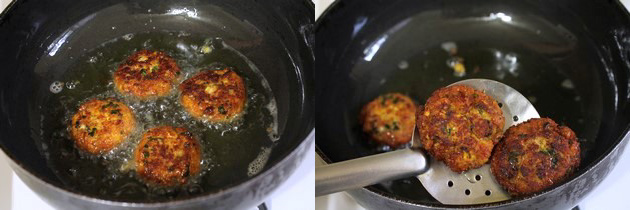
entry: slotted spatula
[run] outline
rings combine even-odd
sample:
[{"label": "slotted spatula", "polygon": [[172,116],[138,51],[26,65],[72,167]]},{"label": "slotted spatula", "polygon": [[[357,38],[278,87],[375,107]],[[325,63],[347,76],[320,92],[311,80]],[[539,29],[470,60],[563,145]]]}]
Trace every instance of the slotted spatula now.
[{"label": "slotted spatula", "polygon": [[[363,187],[384,181],[416,176],[425,188],[435,199],[444,204],[475,204],[495,202],[509,199],[509,196],[495,180],[490,171],[490,165],[486,164],[480,168],[469,170],[460,174],[452,171],[442,162],[428,157],[421,149],[420,140],[417,129],[415,128],[410,148],[403,149],[376,155],[316,167],[316,196]],[[457,82],[451,85],[459,84],[465,85],[484,92],[496,100],[500,104],[505,120],[504,131],[511,126],[532,118],[539,118],[539,115],[531,103],[519,92],[507,85],[496,81],[484,79],[470,79]]]}]

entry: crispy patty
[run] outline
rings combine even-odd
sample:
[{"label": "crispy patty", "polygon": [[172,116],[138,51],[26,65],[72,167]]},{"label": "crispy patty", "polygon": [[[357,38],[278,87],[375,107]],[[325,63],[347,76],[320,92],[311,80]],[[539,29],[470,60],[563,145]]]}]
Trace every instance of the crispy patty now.
[{"label": "crispy patty", "polygon": [[173,186],[186,183],[189,177],[197,174],[200,170],[200,162],[201,154],[199,144],[186,129],[166,126],[152,128],[144,134],[140,143],[135,150],[135,161],[137,173],[147,182],[161,186]]},{"label": "crispy patty", "polygon": [[389,93],[380,96],[368,103],[362,109],[359,118],[363,131],[369,135],[372,140],[378,143],[396,147],[400,145],[408,143],[411,139],[415,123],[416,104],[407,96],[399,93]]},{"label": "crispy patty", "polygon": [[497,146],[491,160],[491,171],[499,183],[513,196],[520,196],[527,195],[538,192],[564,180],[579,166],[580,160],[580,150],[579,143],[575,134],[571,129],[565,126],[560,126],[550,119],[546,118],[536,118],[527,121],[518,125],[510,127],[506,132],[504,138]]},{"label": "crispy patty", "polygon": [[171,91],[177,78],[180,73],[180,69],[173,59],[163,52],[146,50],[141,50],[130,56],[126,61],[119,65],[118,69],[114,74],[114,82],[118,91],[126,95],[131,95],[143,100],[166,95]]},{"label": "crispy patty", "polygon": [[436,159],[444,162],[452,171],[460,173],[467,170],[480,167],[489,160],[493,147],[501,138],[505,119],[500,108],[495,100],[481,91],[462,85],[454,85],[436,90],[427,101],[423,110],[418,112],[418,125],[422,146]]},{"label": "crispy patty", "polygon": [[185,81],[179,86],[181,93],[181,103],[186,110],[194,117],[212,122],[228,122],[239,116],[244,110],[247,98],[245,85],[243,79],[233,71],[229,69],[221,70],[205,70],[190,78]]},{"label": "crispy patty", "polygon": [[73,116],[69,127],[71,135],[78,147],[90,153],[95,154],[106,152],[114,148],[125,140],[135,127],[135,121],[134,116],[130,108],[126,105],[114,99],[109,98],[102,100],[94,99],[86,102],[80,106],[78,110]]}]

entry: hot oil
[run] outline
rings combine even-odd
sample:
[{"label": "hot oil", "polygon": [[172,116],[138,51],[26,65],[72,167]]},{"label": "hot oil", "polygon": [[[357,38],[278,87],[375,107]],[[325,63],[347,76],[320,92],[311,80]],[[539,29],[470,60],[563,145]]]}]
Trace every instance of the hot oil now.
[{"label": "hot oil", "polygon": [[[466,74],[462,76],[455,75],[453,69],[449,67],[448,60],[452,57],[438,47],[426,50],[400,62],[408,62],[409,68],[396,70],[385,80],[381,82],[384,89],[399,90],[411,94],[419,103],[424,103],[431,93],[441,87],[449,85],[458,81],[475,78],[487,78],[507,84],[520,92],[532,102],[542,116],[552,118],[561,123],[572,125],[583,130],[581,124],[588,124],[589,117],[582,100],[583,96],[575,89],[574,83],[568,75],[555,69],[555,63],[549,62],[533,53],[513,48],[484,48],[481,43],[469,42],[458,42],[459,49],[458,56],[465,59]],[[562,107],[563,111],[558,111],[558,107]],[[419,72],[422,76],[416,76]]]},{"label": "hot oil", "polygon": [[[603,114],[592,111],[602,109],[600,85],[607,77],[594,73],[607,68],[590,61],[597,60],[586,56],[598,56],[583,49],[591,49],[584,34],[572,33],[561,25],[544,22],[540,19],[526,19],[532,17],[514,16],[514,21],[518,20],[531,24],[526,30],[513,22],[505,23],[500,20],[487,21],[477,18],[452,21],[443,20],[441,15],[434,21],[426,16],[419,15],[397,25],[385,34],[380,34],[373,40],[355,57],[350,58],[351,75],[355,97],[345,115],[347,139],[350,145],[356,145],[364,154],[374,154],[393,149],[388,147],[380,147],[370,142],[360,128],[356,120],[362,106],[380,94],[391,92],[400,92],[408,95],[419,104],[424,104],[433,91],[461,80],[476,78],[484,78],[498,81],[513,87],[529,99],[542,117],[547,117],[574,130],[580,143],[582,161],[581,168],[594,158],[593,151]],[[386,193],[390,193],[408,200],[437,203],[415,177],[380,183],[371,187]],[[426,13],[431,15],[443,13]]]},{"label": "hot oil", "polygon": [[[574,83],[568,75],[556,69],[557,64],[550,62],[534,53],[511,47],[498,48],[488,47],[488,44],[480,42],[457,42],[457,54],[453,55],[438,45],[399,61],[396,66],[392,64],[390,74],[376,82],[380,93],[395,92],[401,92],[407,94],[419,104],[424,104],[433,91],[461,80],[477,78],[485,78],[501,82],[514,88],[530,100],[542,117],[548,117],[563,125],[567,125],[577,132],[581,142],[586,145],[594,144],[595,134],[590,128],[600,125],[598,120],[588,112],[588,105],[583,100],[584,96],[577,91]],[[456,75],[451,63],[453,57],[461,58],[465,67],[465,75]],[[377,152],[389,151],[395,148],[373,144],[373,142],[367,142],[368,147],[372,147]],[[355,131],[350,133],[357,133],[358,138],[366,138],[356,126]],[[370,68],[368,63],[360,63],[357,68]]]},{"label": "hot oil", "polygon": [[[211,191],[216,191],[238,183],[260,172],[264,166],[278,136],[277,131],[277,112],[272,92],[266,80],[253,63],[235,49],[227,45],[219,38],[183,33],[159,32],[161,33],[130,34],[107,42],[83,55],[63,76],[64,88],[48,100],[48,114],[43,121],[48,125],[43,132],[43,141],[49,141],[46,150],[49,163],[63,182],[76,190],[108,199],[132,201],[161,200],[180,198]],[[121,95],[114,90],[112,76],[118,65],[134,52],[142,49],[159,50],[165,52],[175,59],[182,71],[177,84],[203,70],[215,70],[230,67],[245,80],[247,91],[247,104],[245,110],[239,118],[227,124],[214,124],[194,119],[184,110],[179,102],[179,93],[176,86],[168,96],[146,101],[141,101]],[[187,128],[199,142],[202,150],[201,171],[198,175],[191,177],[186,185],[175,187],[160,187],[145,183],[134,172],[133,153],[144,132],[153,127],[164,125]],[[101,99],[115,97],[131,107],[137,120],[136,128],[127,141],[106,154],[98,155],[87,154],[76,148],[68,133],[67,126],[79,106],[86,101],[94,98]]]}]

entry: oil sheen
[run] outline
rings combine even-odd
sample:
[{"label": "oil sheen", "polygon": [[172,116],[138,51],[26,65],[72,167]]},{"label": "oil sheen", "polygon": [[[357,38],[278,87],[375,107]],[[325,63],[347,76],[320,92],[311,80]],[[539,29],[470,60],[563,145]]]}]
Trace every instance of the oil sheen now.
[{"label": "oil sheen", "polygon": [[[446,15],[441,11],[429,11],[417,14],[394,25],[381,34],[373,33],[373,39],[366,41],[357,39],[355,45],[365,44],[365,48],[356,54],[348,54],[346,67],[350,69],[356,92],[352,107],[345,112],[346,134],[351,144],[361,145],[363,154],[374,154],[393,149],[379,146],[367,141],[356,120],[362,106],[380,94],[391,92],[400,92],[408,95],[419,104],[424,104],[434,91],[440,88],[465,79],[481,78],[499,81],[512,87],[528,98],[541,116],[550,118],[562,125],[570,127],[578,136],[581,148],[582,168],[595,159],[594,145],[598,136],[598,129],[603,121],[601,113],[594,110],[603,110],[601,84],[608,78],[598,70],[608,68],[593,61],[597,54],[589,44],[590,36],[579,28],[548,21],[536,16],[514,14],[508,19],[495,18],[499,15],[505,17],[503,13],[494,12],[468,17],[453,17]],[[398,198],[435,204],[439,204],[422,186],[415,177],[380,183],[372,187],[380,193],[394,195]]]},{"label": "oil sheen", "polygon": [[[178,32],[150,32],[152,33],[130,34],[106,42],[94,49],[88,50],[65,73],[61,80],[51,83],[52,96],[48,99],[46,111],[42,123],[46,125],[41,133],[44,152],[50,166],[62,182],[76,191],[106,199],[125,201],[159,201],[185,198],[204,193],[218,191],[241,182],[261,172],[278,137],[277,112],[275,99],[269,85],[258,68],[241,53],[224,43],[221,38]],[[202,153],[201,171],[198,175],[191,177],[186,185],[174,187],[151,186],[138,178],[134,170],[133,152],[144,132],[153,127],[164,125],[187,128],[199,141]],[[214,124],[194,119],[181,107],[177,85],[182,81],[193,76],[201,70],[211,70],[222,69],[229,66],[245,80],[247,91],[247,104],[244,112],[240,118],[228,124]],[[92,99],[100,99],[109,97],[119,99],[133,110],[137,123],[134,131],[126,141],[108,153],[100,155],[93,155],[80,151],[69,136],[67,126],[72,116],[83,102]],[[142,101],[120,95],[114,88],[112,77],[119,64],[135,51],[144,49],[163,51],[175,59],[182,71],[179,79],[169,95],[154,100]]]}]

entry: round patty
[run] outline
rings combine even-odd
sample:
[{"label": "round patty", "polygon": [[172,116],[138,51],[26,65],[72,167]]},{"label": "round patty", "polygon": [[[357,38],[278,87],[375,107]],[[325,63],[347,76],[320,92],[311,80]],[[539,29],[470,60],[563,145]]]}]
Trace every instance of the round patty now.
[{"label": "round patty", "polygon": [[221,70],[205,70],[190,78],[185,81],[179,86],[181,93],[181,103],[186,110],[194,117],[200,119],[212,122],[228,122],[239,116],[243,112],[247,98],[245,85],[243,79],[233,71],[229,69]]},{"label": "round patty", "polygon": [[102,100],[94,99],[88,101],[81,105],[76,113],[72,117],[70,128],[70,133],[76,144],[79,148],[93,154],[103,153],[109,151],[124,141],[135,127],[135,121],[134,116],[130,108],[126,105],[114,99],[109,98]]},{"label": "round patty", "polygon": [[415,125],[415,119],[416,105],[408,96],[398,93],[388,93],[378,97],[364,106],[361,111],[359,118],[363,131],[369,135],[372,140],[380,144],[383,144],[395,147],[408,143],[411,139]]},{"label": "round patty", "polygon": [[172,58],[163,52],[146,50],[141,50],[130,56],[124,63],[120,64],[117,70],[114,74],[114,82],[117,90],[123,94],[134,96],[140,99],[144,100],[166,95],[171,91],[177,78],[180,73],[180,69]]},{"label": "round patty", "polygon": [[505,119],[500,108],[495,100],[481,91],[462,85],[454,85],[436,90],[427,101],[423,110],[418,112],[418,125],[422,146],[436,159],[444,162],[452,171],[460,173],[467,170],[480,167],[488,161],[494,146],[501,138]]},{"label": "round patty", "polygon": [[135,150],[135,161],[137,173],[147,182],[161,186],[173,186],[186,183],[189,177],[197,174],[200,170],[200,162],[201,154],[199,144],[186,129],[166,126],[152,128],[144,134],[140,143]]},{"label": "round patty", "polygon": [[579,143],[575,134],[571,129],[565,126],[560,126],[550,119],[546,118],[535,118],[511,127],[506,131],[504,139],[498,144],[491,161],[491,171],[499,183],[513,196],[520,196],[527,195],[538,192],[564,180],[568,176],[579,166],[580,160],[580,150]]}]

